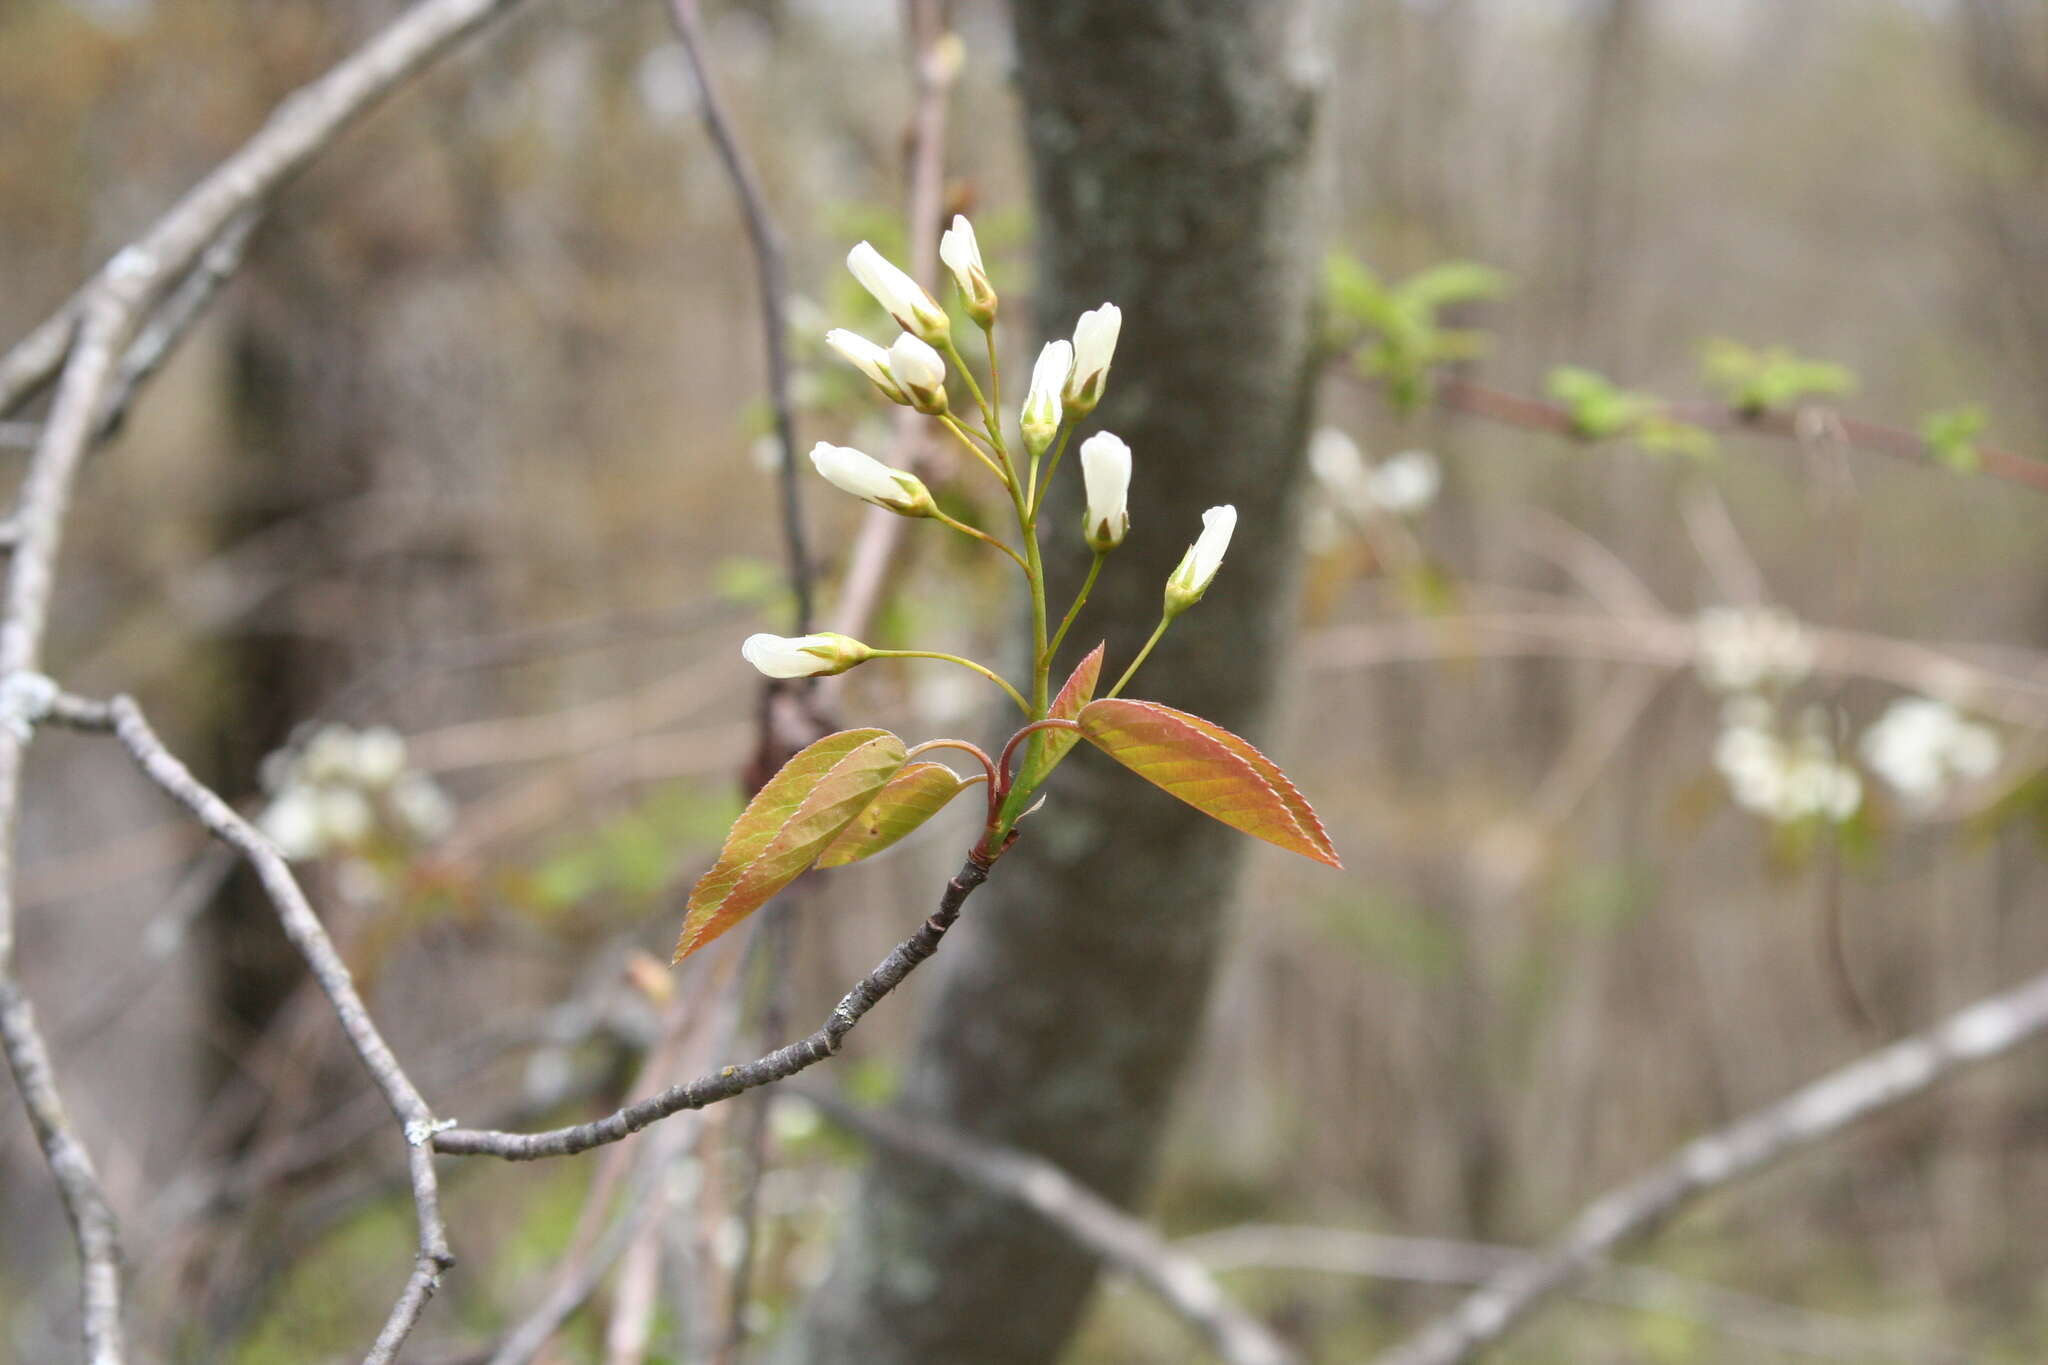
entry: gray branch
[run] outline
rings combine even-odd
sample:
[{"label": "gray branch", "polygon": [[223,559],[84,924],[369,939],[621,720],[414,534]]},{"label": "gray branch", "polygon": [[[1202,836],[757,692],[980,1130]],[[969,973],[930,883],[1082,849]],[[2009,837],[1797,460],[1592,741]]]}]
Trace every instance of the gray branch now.
[{"label": "gray branch", "polygon": [[753,1061],[724,1068],[631,1105],[590,1123],[530,1134],[457,1128],[434,1135],[435,1150],[456,1155],[488,1155],[516,1161],[569,1155],[620,1140],[675,1113],[702,1108],[793,1075],[834,1055],[860,1019],[919,965],[933,955],[970,894],[988,878],[990,863],[977,850],[949,882],[934,913],[842,998],[818,1031]]},{"label": "gray branch", "polygon": [[1229,1365],[1292,1365],[1297,1357],[1262,1324],[1232,1303],[1198,1261],[1166,1243],[1152,1228],[1113,1205],[1044,1158],[983,1141],[924,1120],[850,1106],[824,1097],[798,1092],[831,1119],[878,1146],[944,1170],[966,1182],[1023,1205],[1079,1245],[1130,1276],[1205,1338]]},{"label": "gray branch", "polygon": [[1853,1123],[1916,1096],[1973,1064],[1995,1058],[2048,1030],[2048,973],[1968,1007],[1931,1029],[1869,1055],[1724,1128],[1689,1143],[1649,1174],[1590,1203],[1557,1241],[1495,1277],[1408,1342],[1380,1356],[1374,1365],[1459,1365],[1508,1332],[1551,1297],[1574,1286],[1620,1246],[1651,1234],[1695,1199],[1835,1135]]}]

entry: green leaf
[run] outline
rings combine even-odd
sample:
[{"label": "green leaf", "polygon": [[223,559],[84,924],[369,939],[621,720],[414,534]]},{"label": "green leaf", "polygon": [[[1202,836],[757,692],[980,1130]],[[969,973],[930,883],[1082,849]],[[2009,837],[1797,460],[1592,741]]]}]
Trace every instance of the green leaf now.
[{"label": "green leaf", "polygon": [[1452,260],[1429,267],[1410,277],[1401,284],[1398,291],[1402,297],[1431,309],[1462,303],[1495,298],[1506,292],[1510,278],[1503,272],[1474,261]]},{"label": "green leaf", "polygon": [[1723,337],[1709,340],[1702,349],[1703,380],[1737,410],[1752,416],[1772,409],[1788,407],[1806,396],[1842,396],[1854,390],[1855,374],[1842,365],[1809,359],[1779,345],[1756,349]]},{"label": "green leaf", "polygon": [[1956,473],[1976,473],[1981,467],[1982,459],[1978,441],[1988,421],[1985,409],[1975,404],[1929,413],[1922,421],[1920,433],[1934,459]]},{"label": "green leaf", "polygon": [[903,768],[890,778],[864,809],[824,848],[815,865],[822,869],[851,864],[883,851],[920,827],[969,785],[946,765],[921,761]]},{"label": "green leaf", "polygon": [[1088,703],[1077,716],[1083,738],[1142,777],[1205,814],[1250,835],[1336,868],[1343,867],[1318,816],[1284,773],[1246,740],[1204,719],[1157,703],[1124,699],[1104,699]]},{"label": "green leaf", "polygon": [[[1076,731],[1050,728],[1036,732],[1025,741],[1023,756],[1019,760],[1000,814],[999,829],[1007,830],[1028,806],[1034,793],[1080,739]],[[1093,697],[1103,665],[1106,647],[1105,641],[1083,658],[1050,703],[1047,718],[1073,720]]]},{"label": "green leaf", "polygon": [[673,960],[678,962],[738,923],[799,875],[831,840],[852,821],[906,761],[903,741],[884,729],[854,729],[826,736],[794,756],[753,798],[729,832],[718,860],[693,888]]}]

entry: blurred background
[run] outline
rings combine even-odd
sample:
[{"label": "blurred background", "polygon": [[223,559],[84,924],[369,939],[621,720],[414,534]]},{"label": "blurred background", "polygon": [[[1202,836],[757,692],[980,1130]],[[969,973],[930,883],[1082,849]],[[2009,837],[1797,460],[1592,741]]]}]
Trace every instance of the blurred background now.
[{"label": "blurred background", "polygon": [[[1372,0],[1317,8],[1307,40],[1325,81],[1312,174],[1317,232],[1350,261],[1322,312],[1331,347],[1296,527],[1241,527],[1236,556],[1294,554],[1278,709],[1258,738],[1315,801],[1348,863],[1341,876],[1256,849],[1149,1207],[1170,1236],[1302,1224],[1523,1247],[1681,1141],[2047,964],[2048,496],[1979,471],[1973,444],[2048,449],[2048,12],[2023,0]],[[80,693],[136,693],[176,749],[287,844],[421,1086],[466,1123],[565,1123],[610,1107],[658,1030],[667,992],[766,991],[733,957],[666,974],[682,892],[716,851],[754,746],[756,685],[737,642],[788,625],[752,267],[733,194],[700,129],[698,89],[659,5],[549,0],[377,112],[286,192],[219,306],[85,475],[57,604],[52,668]],[[377,1109],[253,890],[102,741],[54,734],[35,745],[20,856],[21,963],[124,1224],[142,1358],[260,1362],[341,1357],[383,1313],[411,1217]],[[1799,1350],[1730,1332],[1707,1311],[1563,1304],[1502,1352],[1511,1361],[2041,1360],[2048,1351],[2048,1081],[2023,1053],[1711,1201],[1653,1244],[1645,1263],[1826,1316]],[[22,334],[300,85],[396,11],[385,1],[11,0],[0,21],[0,333]],[[800,436],[887,451],[883,406],[821,344],[832,325],[881,334],[882,316],[839,265],[861,237],[906,260],[904,136],[912,95],[901,15],[887,0],[710,3],[707,52],[789,242]],[[450,1209],[463,1257],[414,1354],[463,1360],[512,1324],[572,1247],[596,1162],[452,1170]],[[1005,304],[1005,355],[1028,364],[1034,218],[1004,10],[959,0],[943,207],[971,213]],[[796,911],[781,1008],[803,1030],[921,916],[973,826],[959,810]],[[1794,370],[1801,396],[1910,433],[1947,418],[1949,466],[1848,449],[1825,419],[1785,434],[1643,430],[1582,442],[1466,411],[1473,385],[1552,400],[1583,428],[1629,391],[1708,401]],[[818,1279],[865,1150],[792,1099],[771,1107],[749,1325],[772,1337]],[[659,1262],[666,1290],[650,1359],[710,1360],[733,1263],[744,1146],[737,1116],[705,1119]],[[72,1250],[16,1102],[0,1101],[0,1356],[69,1358]],[[1323,1359],[1363,1358],[1455,1291],[1278,1265],[1213,1244],[1227,1286]],[[909,539],[869,640],[1002,656],[1013,582],[971,544]],[[1429,321],[1457,331],[1455,376],[1411,408],[1353,362],[1405,281],[1452,261],[1480,264]],[[981,686],[917,665],[851,674],[842,713],[905,733],[1000,737]],[[1148,1298],[1115,1287],[1095,1299],[1069,1360],[1174,1362],[1197,1348]],[[862,1101],[895,1093],[922,978],[871,1017],[830,1078]],[[829,600],[860,509],[809,478],[805,505]],[[605,1359],[603,1295],[539,1358]],[[933,483],[993,519],[1000,505],[940,462]]]}]

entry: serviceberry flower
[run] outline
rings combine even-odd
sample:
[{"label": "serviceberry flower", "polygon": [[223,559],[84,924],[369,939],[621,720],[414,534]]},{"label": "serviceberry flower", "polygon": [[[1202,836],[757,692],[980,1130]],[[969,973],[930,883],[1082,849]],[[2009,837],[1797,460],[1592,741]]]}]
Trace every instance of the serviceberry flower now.
[{"label": "serviceberry flower", "polygon": [[1219,569],[1234,532],[1238,514],[1233,505],[1208,508],[1203,515],[1204,528],[1169,578],[1165,593],[1165,613],[1170,618],[1178,615],[1200,600]]},{"label": "serviceberry flower", "polygon": [[2002,759],[2002,744],[1995,730],[1967,719],[1949,703],[1925,697],[1895,699],[1882,717],[1864,733],[1859,749],[1872,770],[1912,808],[1923,811],[1937,806],[1958,783],[1980,780],[1994,773]]},{"label": "serviceberry flower", "polygon": [[858,334],[845,329],[833,329],[826,334],[826,343],[870,379],[889,401],[907,405],[911,402],[892,373],[889,350]]},{"label": "serviceberry flower", "polygon": [[1080,453],[1086,496],[1084,535],[1091,549],[1104,554],[1121,543],[1129,528],[1127,498],[1132,468],[1131,451],[1123,440],[1109,432],[1099,432],[1081,444]]},{"label": "serviceberry flower", "polygon": [[944,362],[936,349],[907,332],[899,336],[887,353],[889,373],[901,389],[910,405],[922,414],[935,415],[946,413],[948,406],[945,384],[946,372]]},{"label": "serviceberry flower", "polygon": [[1073,368],[1074,350],[1070,342],[1063,339],[1046,343],[1034,366],[1030,386],[1020,412],[1020,424],[1029,453],[1036,458],[1048,447],[1063,419],[1062,394]]},{"label": "serviceberry flower", "polygon": [[1076,324],[1073,340],[1073,369],[1063,396],[1066,407],[1077,417],[1084,416],[1096,406],[1102,395],[1120,331],[1121,311],[1116,305],[1105,302],[1099,308],[1083,312]]},{"label": "serviceberry flower", "polygon": [[950,228],[942,234],[938,255],[952,274],[959,288],[969,316],[983,329],[991,328],[996,317],[998,301],[985,269],[975,233],[970,222],[963,215],[955,215]]},{"label": "serviceberry flower", "polygon": [[926,486],[912,474],[889,467],[858,450],[821,441],[814,446],[810,456],[819,473],[838,488],[864,500],[911,517],[931,516],[936,507]]},{"label": "serviceberry flower", "polygon": [[847,259],[848,268],[858,281],[895,320],[902,329],[928,343],[936,344],[948,338],[950,331],[949,318],[943,309],[917,281],[890,262],[868,242],[864,241],[853,248]]},{"label": "serviceberry flower", "polygon": [[740,647],[743,659],[769,678],[780,679],[832,675],[846,671],[872,656],[872,651],[859,641],[837,633],[823,632],[797,637],[783,637],[762,632],[749,636]]}]

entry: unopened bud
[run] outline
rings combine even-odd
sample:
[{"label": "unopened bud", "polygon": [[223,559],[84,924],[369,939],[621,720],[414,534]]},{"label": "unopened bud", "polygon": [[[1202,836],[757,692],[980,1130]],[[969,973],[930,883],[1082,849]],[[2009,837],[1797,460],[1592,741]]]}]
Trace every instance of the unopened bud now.
[{"label": "unopened bud", "polygon": [[933,347],[907,332],[899,336],[887,353],[889,371],[910,404],[919,412],[931,415],[943,414],[949,409],[945,385],[946,371],[943,359]]},{"label": "unopened bud", "polygon": [[940,258],[952,274],[960,290],[967,313],[984,330],[991,328],[996,318],[998,301],[985,269],[975,233],[970,222],[963,215],[955,215],[950,228],[942,235],[939,247]]},{"label": "unopened bud", "polygon": [[754,634],[743,642],[741,649],[743,659],[769,678],[783,679],[839,674],[872,657],[872,651],[862,643],[840,634],[826,632],[797,637],[783,637],[765,633]]},{"label": "unopened bud", "polygon": [[926,486],[912,474],[892,468],[853,448],[833,445],[820,441],[812,449],[811,459],[820,474],[837,487],[862,499],[906,516],[925,517],[934,514],[935,504]]},{"label": "unopened bud", "polygon": [[1169,578],[1165,591],[1165,614],[1169,617],[1177,616],[1199,601],[1214,578],[1230,543],[1237,519],[1235,506],[1225,505],[1208,509],[1203,515],[1204,527],[1197,540],[1191,545],[1178,566]]}]

